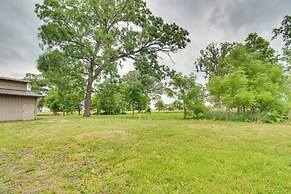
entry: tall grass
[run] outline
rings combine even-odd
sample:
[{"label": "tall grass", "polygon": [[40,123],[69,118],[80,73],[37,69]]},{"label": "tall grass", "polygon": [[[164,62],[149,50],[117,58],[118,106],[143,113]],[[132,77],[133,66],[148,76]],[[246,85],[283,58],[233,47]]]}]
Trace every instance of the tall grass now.
[{"label": "tall grass", "polygon": [[[235,112],[229,112],[228,115],[228,120],[232,121],[249,122],[271,123],[281,123],[285,121],[284,119],[284,115],[275,111],[273,112],[263,112],[259,113],[243,112],[239,113]],[[226,120],[226,112],[220,111],[209,111],[205,113],[205,119],[210,120]]]}]

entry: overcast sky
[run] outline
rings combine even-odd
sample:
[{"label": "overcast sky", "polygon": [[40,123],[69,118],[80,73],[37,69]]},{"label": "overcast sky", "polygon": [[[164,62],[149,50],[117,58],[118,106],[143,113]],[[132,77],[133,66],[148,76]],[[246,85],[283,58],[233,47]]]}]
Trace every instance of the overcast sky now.
[{"label": "overcast sky", "polygon": [[[231,42],[241,42],[246,38],[249,33],[256,32],[268,40],[272,37],[272,29],[279,26],[284,16],[291,14],[291,0],[147,0],[148,6],[154,14],[163,18],[165,22],[171,23],[174,22],[189,31],[191,42],[185,50],[181,51],[173,56],[174,64],[166,59],[162,62],[177,70],[186,74],[194,71],[194,63],[199,55],[199,51],[204,48],[211,42],[222,42],[226,41]],[[39,48],[39,41],[37,38],[37,29],[41,23],[36,16],[34,12],[34,4],[42,0],[0,0],[0,76],[19,78],[23,78],[25,73],[30,72],[37,73],[36,62],[38,55],[42,52]],[[279,41],[272,41],[271,43],[274,48],[279,50],[283,44]]]}]

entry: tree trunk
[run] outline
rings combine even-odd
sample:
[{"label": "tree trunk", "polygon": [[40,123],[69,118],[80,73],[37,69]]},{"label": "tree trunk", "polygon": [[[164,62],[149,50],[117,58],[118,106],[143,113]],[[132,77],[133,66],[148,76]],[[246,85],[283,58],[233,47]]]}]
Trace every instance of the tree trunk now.
[{"label": "tree trunk", "polygon": [[184,119],[188,118],[186,117],[187,113],[187,111],[185,105],[183,109],[184,109]]},{"label": "tree trunk", "polygon": [[84,108],[84,115],[82,116],[86,117],[90,117],[91,115],[90,109],[91,103],[92,87],[93,81],[89,78],[86,91],[85,103]]},{"label": "tree trunk", "polygon": [[134,118],[134,105],[132,105],[132,118]]}]

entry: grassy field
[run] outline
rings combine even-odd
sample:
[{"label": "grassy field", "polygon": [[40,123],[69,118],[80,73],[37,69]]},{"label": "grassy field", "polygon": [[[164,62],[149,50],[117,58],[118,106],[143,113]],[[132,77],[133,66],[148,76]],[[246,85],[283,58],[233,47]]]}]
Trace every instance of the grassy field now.
[{"label": "grassy field", "polygon": [[250,123],[207,121],[183,120],[181,113],[155,113],[150,116],[152,120],[144,119],[139,120],[130,118],[131,115],[111,116],[94,116],[90,118],[83,118],[75,115],[67,116],[41,116],[37,121],[17,122],[0,122],[0,193],[134,193],[291,193],[291,125],[273,125]]}]

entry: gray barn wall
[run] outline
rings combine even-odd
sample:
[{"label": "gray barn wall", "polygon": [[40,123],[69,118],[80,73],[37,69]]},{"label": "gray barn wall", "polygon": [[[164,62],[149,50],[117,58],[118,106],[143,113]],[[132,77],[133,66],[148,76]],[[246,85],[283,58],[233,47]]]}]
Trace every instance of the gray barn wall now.
[{"label": "gray barn wall", "polygon": [[27,83],[23,82],[20,82],[8,80],[0,80],[0,88],[15,90],[19,90],[26,91],[27,89]]},{"label": "gray barn wall", "polygon": [[[36,119],[37,113],[37,98],[33,97],[16,96],[4,95],[0,95],[0,121],[23,120],[31,120]],[[26,111],[26,112],[23,111],[27,110]]]}]

